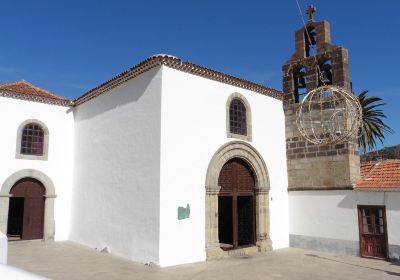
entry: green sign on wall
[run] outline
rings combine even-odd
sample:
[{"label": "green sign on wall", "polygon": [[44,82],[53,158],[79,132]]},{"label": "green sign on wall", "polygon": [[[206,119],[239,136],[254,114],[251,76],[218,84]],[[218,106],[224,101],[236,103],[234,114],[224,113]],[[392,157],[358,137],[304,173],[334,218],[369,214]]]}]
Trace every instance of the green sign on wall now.
[{"label": "green sign on wall", "polygon": [[185,207],[178,207],[178,220],[186,219],[190,217],[190,207],[188,203],[185,209]]}]

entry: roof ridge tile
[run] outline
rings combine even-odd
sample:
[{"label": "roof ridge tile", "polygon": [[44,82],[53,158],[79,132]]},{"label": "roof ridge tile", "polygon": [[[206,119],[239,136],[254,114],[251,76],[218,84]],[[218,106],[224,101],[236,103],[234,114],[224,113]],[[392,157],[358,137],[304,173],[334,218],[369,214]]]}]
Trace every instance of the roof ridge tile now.
[{"label": "roof ridge tile", "polygon": [[70,106],[72,101],[65,97],[59,96],[52,92],[39,87],[27,81],[22,79],[23,80],[18,80],[10,82],[0,83],[0,96],[8,97],[38,102],[64,106]]},{"label": "roof ridge tile", "polygon": [[149,57],[130,68],[117,75],[103,83],[93,88],[74,100],[74,104],[78,105],[90,100],[130,79],[135,77],[155,67],[163,65],[174,69],[213,80],[239,87],[260,93],[277,99],[282,101],[283,95],[281,91],[268,87],[240,78],[202,66],[193,63],[188,61],[184,61],[174,56],[161,54],[163,55],[154,55]]}]

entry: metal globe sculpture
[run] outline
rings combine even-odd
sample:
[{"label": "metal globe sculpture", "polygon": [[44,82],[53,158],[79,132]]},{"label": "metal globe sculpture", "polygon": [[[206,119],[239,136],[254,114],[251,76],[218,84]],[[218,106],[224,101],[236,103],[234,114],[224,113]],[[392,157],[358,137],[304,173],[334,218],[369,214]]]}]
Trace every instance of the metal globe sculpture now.
[{"label": "metal globe sculpture", "polygon": [[358,137],[362,120],[362,109],[357,97],[347,90],[336,86],[328,85],[324,85],[308,92],[302,101],[297,112],[297,125],[300,133],[306,140],[314,144],[332,144],[339,143],[353,139]]}]

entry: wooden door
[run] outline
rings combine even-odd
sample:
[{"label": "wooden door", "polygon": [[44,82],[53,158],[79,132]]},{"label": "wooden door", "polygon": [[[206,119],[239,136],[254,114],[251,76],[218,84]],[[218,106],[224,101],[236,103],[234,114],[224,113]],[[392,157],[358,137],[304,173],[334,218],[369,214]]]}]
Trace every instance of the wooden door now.
[{"label": "wooden door", "polygon": [[386,217],[385,206],[358,206],[359,225],[360,239],[360,252],[361,256],[366,257],[386,259],[387,257],[387,249],[388,247],[387,236]]},{"label": "wooden door", "polygon": [[236,248],[242,246],[254,244],[255,240],[254,195],[255,181],[253,173],[247,163],[240,159],[232,159],[225,164],[222,169],[219,176],[218,183],[221,188],[219,195],[218,220],[219,218],[219,241],[226,246],[224,249]]},{"label": "wooden door", "polygon": [[[12,198],[10,201],[10,214],[17,207],[14,203],[13,199],[23,198],[23,210],[20,209],[16,211],[23,211],[22,222],[22,230],[20,238],[24,240],[35,239],[43,239],[44,223],[44,215],[45,189],[39,181],[29,178],[18,181],[11,190]],[[17,223],[16,216],[9,215],[8,225],[12,228],[12,225]]]},{"label": "wooden door", "polygon": [[22,197],[11,197],[9,203],[8,222],[7,231],[7,235],[8,235],[10,240],[15,239],[13,238],[20,239],[22,235],[23,226],[24,208],[24,198]]}]

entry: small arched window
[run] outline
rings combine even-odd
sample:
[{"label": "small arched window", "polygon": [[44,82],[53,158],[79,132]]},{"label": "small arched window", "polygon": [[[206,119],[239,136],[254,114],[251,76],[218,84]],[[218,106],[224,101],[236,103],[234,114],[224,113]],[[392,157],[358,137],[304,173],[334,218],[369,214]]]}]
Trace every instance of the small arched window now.
[{"label": "small arched window", "polygon": [[43,160],[47,160],[48,154],[49,137],[49,133],[48,129],[46,125],[40,121],[35,119],[27,120],[20,125],[17,133],[16,158],[20,159]]},{"label": "small arched window", "polygon": [[246,135],[247,135],[247,127],[246,112],[246,108],[242,101],[240,99],[236,98],[231,101],[229,110],[230,132],[235,134]]},{"label": "small arched window", "polygon": [[252,125],[251,108],[249,103],[246,98],[242,94],[238,93],[232,93],[227,100],[226,105],[226,129],[228,138],[235,138],[244,140],[248,141],[252,141]]},{"label": "small arched window", "polygon": [[40,125],[35,123],[30,123],[26,125],[25,125],[22,132],[21,147],[20,153],[26,155],[32,155],[41,156],[43,155],[44,147],[44,131]]}]

